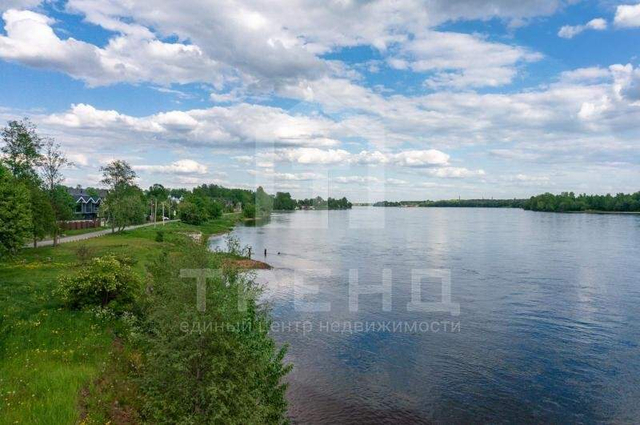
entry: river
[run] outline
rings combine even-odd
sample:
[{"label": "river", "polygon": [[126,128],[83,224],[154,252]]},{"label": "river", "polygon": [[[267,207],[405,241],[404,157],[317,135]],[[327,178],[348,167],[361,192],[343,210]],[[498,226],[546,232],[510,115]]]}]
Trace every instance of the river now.
[{"label": "river", "polygon": [[[279,343],[289,343],[287,359],[295,365],[288,378],[291,421],[295,423],[354,423],[585,422],[638,422],[640,412],[640,216],[542,213],[511,209],[357,207],[347,211],[303,211],[273,214],[269,221],[256,225],[240,225],[231,233],[244,245],[252,246],[253,258],[269,262],[275,270],[258,272],[258,280],[265,286],[265,301],[271,305],[274,322],[273,335]],[[224,244],[219,237],[211,240],[212,247]]]}]

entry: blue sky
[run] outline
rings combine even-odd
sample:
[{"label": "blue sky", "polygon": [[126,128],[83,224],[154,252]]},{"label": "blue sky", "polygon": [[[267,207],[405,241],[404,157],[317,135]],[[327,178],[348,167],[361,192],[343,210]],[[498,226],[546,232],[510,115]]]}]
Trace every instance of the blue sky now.
[{"label": "blue sky", "polygon": [[171,187],[187,187],[207,183],[290,192],[295,196],[344,196],[357,201],[478,197],[524,197],[546,191],[611,192],[640,190],[640,48],[640,4],[636,2],[543,0],[532,2],[501,0],[296,1],[188,0],[181,1],[79,0],[60,1],[0,0],[0,120],[30,117],[43,133],[56,139],[76,165],[65,171],[68,185],[98,185],[100,166],[116,158],[127,160],[137,169],[142,187],[158,182]]}]

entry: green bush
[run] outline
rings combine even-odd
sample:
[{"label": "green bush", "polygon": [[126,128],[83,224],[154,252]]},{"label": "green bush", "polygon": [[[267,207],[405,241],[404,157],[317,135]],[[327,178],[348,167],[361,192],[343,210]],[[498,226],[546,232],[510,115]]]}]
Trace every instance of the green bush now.
[{"label": "green bush", "polygon": [[121,311],[131,308],[141,287],[141,281],[126,262],[114,256],[105,256],[92,259],[87,266],[71,276],[62,276],[59,280],[59,286],[56,292],[70,308],[81,308],[91,306],[109,307],[117,311]]},{"label": "green bush", "polygon": [[162,230],[160,230],[156,232],[155,242],[163,242],[164,240],[164,231]]},{"label": "green bush", "polygon": [[194,225],[198,225],[207,220],[206,213],[199,206],[194,203],[188,201],[184,201],[180,203],[179,210],[179,216],[181,220],[185,223]]},{"label": "green bush", "polygon": [[196,279],[180,277],[179,269],[201,269],[217,270],[221,268],[220,260],[207,251],[207,247],[192,243],[184,247],[183,255],[178,258],[163,254],[149,269],[154,281],[144,328],[149,330],[142,344],[146,347],[145,360],[140,381],[144,396],[144,417],[149,423],[164,424],[176,423],[189,424],[274,424],[286,422],[286,384],[281,381],[290,368],[283,363],[285,350],[278,348],[268,332],[270,325],[269,313],[257,301],[260,292],[247,275],[231,271],[223,271],[224,275],[208,279],[205,292],[206,306],[205,312],[198,309]]},{"label": "green bush", "polygon": [[85,244],[80,244],[75,249],[75,253],[79,263],[82,265],[86,265],[95,255],[95,249],[90,247]]},{"label": "green bush", "polygon": [[243,212],[243,217],[247,219],[254,219],[256,216],[256,209],[255,205],[251,204],[245,204],[243,207],[242,214]]}]

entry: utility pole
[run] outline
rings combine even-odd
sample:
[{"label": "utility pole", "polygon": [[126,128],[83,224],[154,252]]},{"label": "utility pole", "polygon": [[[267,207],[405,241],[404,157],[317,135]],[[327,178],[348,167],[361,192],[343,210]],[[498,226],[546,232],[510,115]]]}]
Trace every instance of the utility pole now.
[{"label": "utility pole", "polygon": [[155,199],[154,202],[155,206],[154,217],[154,227],[156,226],[157,216],[157,199]]},{"label": "utility pole", "polygon": [[164,209],[165,205],[163,201],[162,206],[162,222],[164,227],[164,223],[165,219],[164,221],[165,213]]}]

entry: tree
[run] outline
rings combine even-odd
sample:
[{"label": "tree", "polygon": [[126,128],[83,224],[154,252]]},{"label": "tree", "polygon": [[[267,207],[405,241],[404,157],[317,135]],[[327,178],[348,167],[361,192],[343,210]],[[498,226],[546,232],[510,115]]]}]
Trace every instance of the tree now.
[{"label": "tree", "polygon": [[255,219],[256,215],[256,209],[254,204],[244,204],[243,207],[242,214],[243,212],[243,217],[247,219]]},{"label": "tree", "polygon": [[11,174],[8,169],[0,164],[0,258],[15,254],[19,249],[23,247],[30,234],[32,226],[32,215],[30,207],[30,198],[28,189],[20,182],[15,179]]},{"label": "tree", "polygon": [[111,189],[109,190],[117,190],[120,188],[125,188],[133,185],[137,176],[135,172],[127,162],[122,160],[115,160],[105,167],[101,167],[100,170],[103,174],[103,179],[100,181]]},{"label": "tree", "polygon": [[255,195],[255,205],[257,214],[261,216],[269,216],[273,208],[273,198],[265,192],[261,186],[257,188]]},{"label": "tree", "polygon": [[4,161],[15,177],[21,180],[37,180],[36,166],[39,166],[42,160],[41,150],[43,143],[36,131],[36,126],[27,118],[21,121],[9,121],[6,127],[2,129],[1,136],[4,144],[0,150],[5,156]]},{"label": "tree", "polygon": [[[37,241],[50,234],[55,234],[55,230],[57,226],[56,219],[48,194],[39,186],[35,184],[29,185],[30,197],[30,204],[32,220],[31,221],[31,229],[33,240],[33,244],[34,248],[37,247]],[[55,235],[54,237],[54,245],[55,243]]]},{"label": "tree", "polygon": [[180,219],[187,224],[198,225],[206,221],[206,214],[204,210],[194,203],[190,201],[186,200],[181,202],[178,209]]},{"label": "tree", "polygon": [[140,224],[144,222],[146,213],[146,205],[143,192],[136,186],[129,186],[117,192],[113,191],[109,192],[104,203],[104,210],[110,222],[113,231],[122,231],[126,226],[134,224]]},{"label": "tree", "polygon": [[69,220],[73,218],[73,212],[75,205],[73,198],[64,186],[60,185],[56,185],[49,193],[49,199],[53,212],[54,217],[53,234],[53,242],[54,246],[57,246],[60,232],[61,232],[59,222]]},{"label": "tree", "polygon": [[74,165],[72,164],[60,149],[60,145],[56,143],[53,139],[49,138],[44,142],[44,151],[40,164],[42,176],[45,184],[45,188],[50,192],[54,190],[55,186],[61,183],[65,179],[61,171],[65,167]]},{"label": "tree", "polygon": [[163,185],[159,184],[155,184],[150,187],[149,188],[147,192],[149,197],[150,197],[159,202],[165,201],[168,197],[169,196],[169,192]]},{"label": "tree", "polygon": [[105,167],[100,169],[103,174],[103,178],[101,182],[109,187],[109,192],[103,204],[102,212],[110,223],[114,233],[116,229],[121,232],[127,225],[144,221],[144,217],[146,209],[143,193],[134,183],[137,176],[135,172],[126,161],[119,160],[115,160]]},{"label": "tree", "polygon": [[291,197],[290,193],[286,192],[277,192],[274,200],[273,205],[274,210],[295,210],[296,203]]}]

